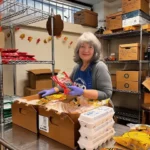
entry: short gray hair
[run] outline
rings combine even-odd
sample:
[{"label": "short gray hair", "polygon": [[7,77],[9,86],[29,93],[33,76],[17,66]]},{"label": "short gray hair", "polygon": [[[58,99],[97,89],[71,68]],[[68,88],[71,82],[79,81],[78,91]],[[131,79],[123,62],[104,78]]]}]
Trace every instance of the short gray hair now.
[{"label": "short gray hair", "polygon": [[74,52],[74,62],[78,63],[78,64],[82,63],[82,61],[80,57],[79,56],[79,49],[82,43],[88,43],[92,46],[94,47],[94,54],[92,58],[91,62],[95,62],[94,63],[98,61],[99,60],[103,60],[102,55],[101,44],[100,42],[94,34],[90,32],[84,32],[78,39]]}]

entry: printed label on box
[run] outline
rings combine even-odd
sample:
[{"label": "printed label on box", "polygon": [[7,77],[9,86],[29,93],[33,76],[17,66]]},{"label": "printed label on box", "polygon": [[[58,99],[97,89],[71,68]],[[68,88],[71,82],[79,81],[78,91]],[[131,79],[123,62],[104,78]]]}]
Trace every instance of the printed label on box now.
[{"label": "printed label on box", "polygon": [[43,116],[39,115],[39,130],[41,130],[45,132],[49,132],[49,121],[48,117]]}]

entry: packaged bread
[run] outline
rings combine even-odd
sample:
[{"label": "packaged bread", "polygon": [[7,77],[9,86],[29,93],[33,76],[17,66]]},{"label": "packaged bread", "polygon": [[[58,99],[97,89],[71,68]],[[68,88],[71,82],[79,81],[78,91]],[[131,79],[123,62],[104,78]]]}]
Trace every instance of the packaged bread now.
[{"label": "packaged bread", "polygon": [[149,150],[150,148],[150,126],[146,125],[137,125],[128,132],[124,133],[122,136],[114,137],[114,140],[119,144],[128,148],[132,150]]}]

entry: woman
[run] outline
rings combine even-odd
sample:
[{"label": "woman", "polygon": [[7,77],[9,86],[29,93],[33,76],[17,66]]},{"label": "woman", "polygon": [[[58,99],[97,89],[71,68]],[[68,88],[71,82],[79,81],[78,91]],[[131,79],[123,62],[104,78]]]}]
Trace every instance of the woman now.
[{"label": "woman", "polygon": [[[86,98],[103,100],[111,97],[112,93],[112,85],[110,76],[107,67],[103,61],[101,61],[102,59],[101,44],[94,34],[90,32],[85,32],[78,39],[76,47],[74,51],[74,60],[77,64],[74,68],[70,77],[74,83],[74,86],[69,86],[70,90],[72,91],[68,94],[74,96],[79,96],[83,95]],[[43,97],[60,91],[60,87],[54,87],[53,89],[41,91],[39,94]]]}]

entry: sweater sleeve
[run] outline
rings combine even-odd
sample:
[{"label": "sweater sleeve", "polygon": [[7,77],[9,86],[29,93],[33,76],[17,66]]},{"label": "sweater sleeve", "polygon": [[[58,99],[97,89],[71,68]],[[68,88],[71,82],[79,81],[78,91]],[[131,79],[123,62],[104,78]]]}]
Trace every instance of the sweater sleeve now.
[{"label": "sweater sleeve", "polygon": [[101,100],[109,98],[111,98],[112,94],[112,84],[110,75],[107,67],[106,64],[102,63],[104,62],[99,62],[96,66],[96,77],[95,75],[96,79],[95,80],[96,88],[98,91],[98,99]]}]

